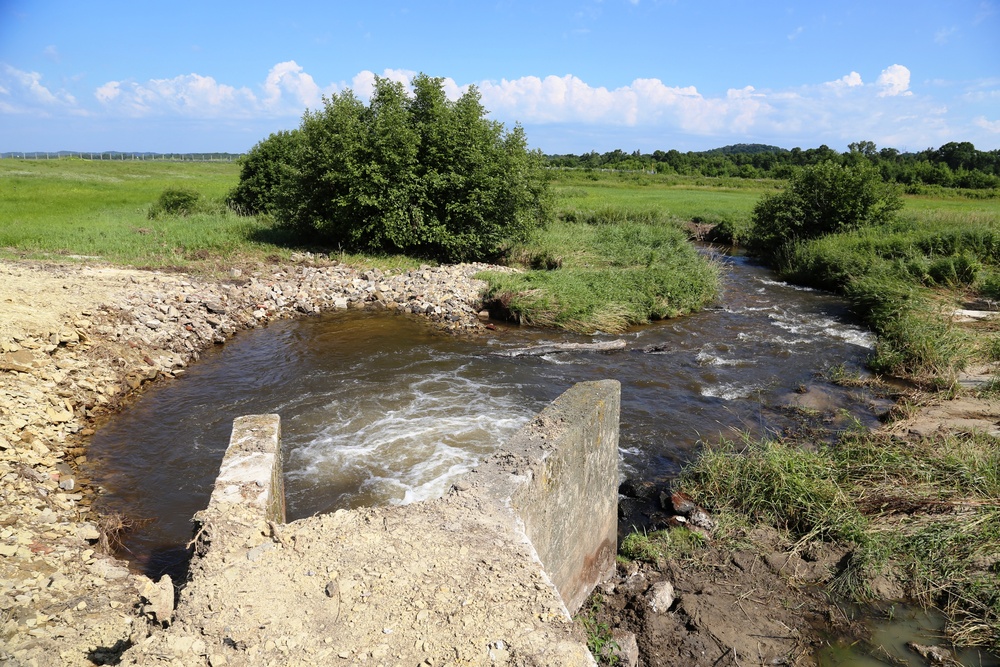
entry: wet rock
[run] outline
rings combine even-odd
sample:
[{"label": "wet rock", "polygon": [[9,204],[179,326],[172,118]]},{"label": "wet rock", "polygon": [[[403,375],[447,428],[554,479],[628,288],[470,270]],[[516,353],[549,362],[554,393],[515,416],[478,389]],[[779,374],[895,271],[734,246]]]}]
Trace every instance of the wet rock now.
[{"label": "wet rock", "polygon": [[623,496],[645,500],[650,500],[657,497],[657,485],[649,481],[634,479],[627,479],[620,484],[618,492]]},{"label": "wet rock", "polygon": [[911,641],[906,644],[907,648],[921,656],[930,665],[939,665],[937,664],[950,665],[957,664],[953,654],[949,651],[943,648],[936,646],[928,646],[919,644]]},{"label": "wet rock", "polygon": [[680,492],[671,493],[665,492],[660,497],[662,507],[684,517],[699,509],[696,503],[687,494]]}]

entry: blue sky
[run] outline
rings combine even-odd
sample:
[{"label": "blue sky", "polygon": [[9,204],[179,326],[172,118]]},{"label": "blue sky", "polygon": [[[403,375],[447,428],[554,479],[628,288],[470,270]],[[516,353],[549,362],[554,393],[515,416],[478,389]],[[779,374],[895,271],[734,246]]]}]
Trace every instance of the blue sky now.
[{"label": "blue sky", "polygon": [[406,81],[418,72],[445,78],[452,97],[474,83],[493,119],[525,126],[530,144],[548,153],[624,150],[701,150],[744,141],[807,148],[825,144],[842,151],[851,141],[868,140],[905,150],[919,150],[953,141],[971,141],[981,150],[1000,149],[1000,0],[730,1],[692,0],[562,0],[281,2],[161,1],[104,2],[0,0],[0,151],[243,151],[273,131],[296,127],[304,109],[321,106],[321,97],[350,88],[364,98],[375,75]]}]

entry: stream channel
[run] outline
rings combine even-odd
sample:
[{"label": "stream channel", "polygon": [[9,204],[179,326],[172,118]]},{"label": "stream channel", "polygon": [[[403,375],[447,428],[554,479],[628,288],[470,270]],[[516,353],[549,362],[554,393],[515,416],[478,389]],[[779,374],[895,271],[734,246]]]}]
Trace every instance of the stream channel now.
[{"label": "stream channel", "polygon": [[[100,508],[153,521],[128,536],[123,557],[154,578],[183,562],[193,513],[205,507],[236,416],[275,412],[281,415],[288,519],[364,505],[411,502],[441,495],[458,476],[472,468],[543,407],[576,382],[612,378],[622,382],[620,453],[622,476],[666,484],[704,443],[803,428],[804,414],[832,433],[856,421],[874,427],[879,402],[862,390],[837,387],[822,377],[833,366],[860,373],[874,339],[849,320],[845,302],[828,294],[777,282],[769,271],[737,256],[719,258],[724,267],[724,291],[716,306],[698,314],[636,328],[620,336],[584,336],[501,325],[481,338],[441,335],[418,318],[354,311],[281,322],[240,334],[232,341],[209,351],[180,379],[155,386],[94,434],[89,451],[92,479],[105,489]],[[547,342],[587,342],[623,338],[628,349],[612,354],[579,353],[512,357],[504,351]],[[642,520],[631,516],[623,519],[623,529]]]}]

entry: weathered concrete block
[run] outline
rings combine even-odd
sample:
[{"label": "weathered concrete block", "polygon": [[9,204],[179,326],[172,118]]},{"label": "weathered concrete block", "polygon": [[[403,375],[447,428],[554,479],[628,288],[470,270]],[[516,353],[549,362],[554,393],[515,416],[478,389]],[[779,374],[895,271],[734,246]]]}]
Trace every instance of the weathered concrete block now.
[{"label": "weathered concrete block", "polygon": [[209,519],[263,520],[285,523],[285,500],[280,445],[280,417],[276,414],[242,416],[235,419],[229,445],[223,459],[208,506],[197,517],[203,522]]},{"label": "weathered concrete block", "polygon": [[475,471],[474,480],[490,489],[492,495],[513,509],[519,519],[545,570],[571,613],[577,611],[596,585],[613,574],[617,549],[618,453],[620,404],[620,383],[613,380],[578,383],[564,393],[521,430],[497,453]]}]

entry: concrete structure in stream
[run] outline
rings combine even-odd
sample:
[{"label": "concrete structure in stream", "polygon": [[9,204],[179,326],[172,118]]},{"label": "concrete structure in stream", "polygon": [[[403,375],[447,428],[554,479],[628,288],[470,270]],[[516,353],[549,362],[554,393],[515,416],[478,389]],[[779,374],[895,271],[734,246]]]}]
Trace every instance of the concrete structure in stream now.
[{"label": "concrete structure in stream", "polygon": [[614,572],[617,521],[619,382],[609,380],[576,384],[551,404],[478,468],[459,480],[444,498],[410,505],[337,511],[284,524],[279,417],[274,414],[238,418],[208,507],[197,514],[197,546],[190,579],[167,626],[129,649],[120,664],[297,665],[321,664],[424,665],[594,665],[582,634],[571,618],[597,583]]}]

